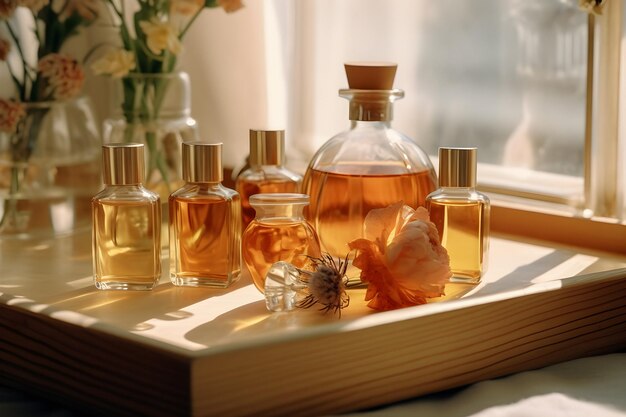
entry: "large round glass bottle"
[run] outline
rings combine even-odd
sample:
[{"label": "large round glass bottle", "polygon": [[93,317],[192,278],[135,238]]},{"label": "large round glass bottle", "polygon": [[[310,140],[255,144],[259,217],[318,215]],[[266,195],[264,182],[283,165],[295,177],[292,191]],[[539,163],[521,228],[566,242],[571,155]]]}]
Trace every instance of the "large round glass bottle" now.
[{"label": "large round glass bottle", "polygon": [[437,178],[429,157],[413,140],[391,127],[393,102],[403,97],[405,92],[393,88],[396,64],[345,64],[350,88],[339,90],[339,95],[350,100],[349,115],[351,123],[349,129],[331,138],[319,149],[310,162],[303,181],[303,192],[310,196],[307,218],[317,231],[323,249],[335,257],[345,257],[349,249],[346,243],[364,236],[363,225],[364,218],[371,209],[385,207],[401,200],[413,208],[424,205],[426,196],[436,189]]}]

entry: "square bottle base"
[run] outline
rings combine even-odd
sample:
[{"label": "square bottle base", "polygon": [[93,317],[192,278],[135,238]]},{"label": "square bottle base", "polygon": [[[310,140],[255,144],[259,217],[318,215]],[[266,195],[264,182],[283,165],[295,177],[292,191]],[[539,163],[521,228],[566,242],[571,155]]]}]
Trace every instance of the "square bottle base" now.
[{"label": "square bottle base", "polygon": [[453,275],[450,279],[450,283],[455,283],[475,285],[479,284],[481,281],[481,276],[480,274],[474,275],[469,275],[459,274],[453,271]]},{"label": "square bottle base", "polygon": [[178,286],[213,288],[226,288],[237,281],[241,273],[237,272],[226,276],[206,276],[202,277],[194,276],[184,276],[173,274],[171,274],[170,279],[173,285]]},{"label": "square bottle base", "polygon": [[158,283],[158,279],[155,279],[151,281],[127,281],[123,282],[119,281],[109,280],[94,281],[95,287],[99,290],[127,291],[149,291],[153,289]]}]

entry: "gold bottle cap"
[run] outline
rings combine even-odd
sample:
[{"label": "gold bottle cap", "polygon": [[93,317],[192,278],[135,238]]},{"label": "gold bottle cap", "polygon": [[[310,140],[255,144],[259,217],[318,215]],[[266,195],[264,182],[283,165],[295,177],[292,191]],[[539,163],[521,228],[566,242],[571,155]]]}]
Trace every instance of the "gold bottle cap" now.
[{"label": "gold bottle cap", "polygon": [[136,143],[111,143],[102,146],[103,154],[103,182],[107,185],[135,185],[143,182],[145,174],[144,145]]},{"label": "gold bottle cap", "polygon": [[285,145],[284,136],[284,130],[258,130],[250,129],[250,153],[249,162],[251,166],[266,165],[283,165],[284,161],[284,149]]},{"label": "gold bottle cap", "polygon": [[222,163],[221,159],[222,153],[222,143],[183,142],[182,147],[182,173],[184,182],[199,183],[222,182],[223,178]]},{"label": "gold bottle cap", "polygon": [[388,62],[349,62],[344,64],[345,69],[350,89],[371,90],[392,90],[397,67],[397,64]]},{"label": "gold bottle cap", "polygon": [[474,147],[470,148],[439,147],[439,187],[476,187],[477,148]]}]

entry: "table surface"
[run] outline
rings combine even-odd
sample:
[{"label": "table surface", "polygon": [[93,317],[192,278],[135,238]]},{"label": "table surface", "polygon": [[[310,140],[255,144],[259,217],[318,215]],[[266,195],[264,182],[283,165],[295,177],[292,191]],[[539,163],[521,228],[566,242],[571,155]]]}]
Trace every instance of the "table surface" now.
[{"label": "table surface", "polygon": [[[129,337],[173,351],[193,355],[245,345],[263,339],[280,337],[294,329],[311,329],[321,324],[332,325],[340,320],[330,315],[323,315],[314,310],[300,310],[286,316],[267,313],[261,295],[245,276],[229,290],[173,287],[165,273],[159,285],[152,292],[109,292],[96,290],[92,285],[90,239],[88,232],[49,241],[0,241],[0,296],[3,302],[86,327],[98,326],[123,337]],[[479,415],[483,416],[508,415],[517,410],[523,415],[531,415],[536,400],[555,410],[576,410],[575,415],[582,415],[583,410],[603,410],[604,415],[626,415],[626,400],[610,397],[614,387],[626,388],[626,354],[614,354],[579,360],[476,384],[464,389],[426,397],[366,413],[376,415],[428,415],[449,416]],[[496,236],[491,242],[490,267],[481,284],[474,287],[461,286],[449,287],[447,296],[432,302],[487,296],[572,276],[626,267],[626,258],[618,256]],[[54,405],[4,388],[0,393],[0,415],[78,415]],[[384,316],[368,309],[363,300],[364,290],[351,290],[351,306],[343,312],[340,322],[358,323],[362,318]]]}]

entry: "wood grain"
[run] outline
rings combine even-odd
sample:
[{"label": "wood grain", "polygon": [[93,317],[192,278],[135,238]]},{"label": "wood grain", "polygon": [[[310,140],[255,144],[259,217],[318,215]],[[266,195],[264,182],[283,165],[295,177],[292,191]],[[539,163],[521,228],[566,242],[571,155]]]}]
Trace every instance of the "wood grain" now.
[{"label": "wood grain", "polygon": [[19,308],[0,304],[0,373],[5,383],[22,388],[27,387],[40,395],[55,399],[63,398],[67,402],[79,404],[101,412],[111,412],[122,415],[138,415],[165,416],[190,415],[190,360],[186,358],[97,331],[57,320]]},{"label": "wood grain", "polygon": [[622,350],[626,345],[626,272],[622,271],[619,276],[601,280],[579,280],[563,288],[494,302],[452,309],[445,312],[375,327],[255,348],[253,354],[244,355],[238,352],[200,359],[193,364],[193,416],[226,415],[309,415],[356,410],[426,394],[512,373],[536,368],[584,356]]}]

